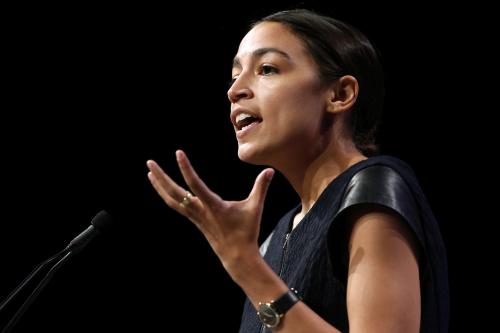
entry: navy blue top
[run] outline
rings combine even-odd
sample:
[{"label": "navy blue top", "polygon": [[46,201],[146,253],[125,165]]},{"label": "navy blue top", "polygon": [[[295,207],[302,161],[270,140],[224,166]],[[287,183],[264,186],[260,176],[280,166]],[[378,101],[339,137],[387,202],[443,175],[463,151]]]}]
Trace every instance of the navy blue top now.
[{"label": "navy blue top", "polygon": [[[266,243],[267,247],[264,258],[273,270],[290,286],[297,290],[306,304],[319,315],[342,332],[349,332],[346,303],[346,292],[349,252],[348,254],[349,229],[343,216],[346,211],[351,211],[361,204],[372,204],[384,206],[396,212],[411,229],[419,246],[418,260],[421,295],[421,332],[443,333],[448,331],[449,305],[448,276],[446,254],[439,228],[425,197],[411,168],[401,160],[388,156],[376,156],[360,162],[347,169],[330,183],[307,214],[295,229],[291,230],[294,216],[301,210],[300,205],[288,212],[279,222]],[[255,333],[262,332],[262,326],[251,303],[246,299],[239,333]]]}]

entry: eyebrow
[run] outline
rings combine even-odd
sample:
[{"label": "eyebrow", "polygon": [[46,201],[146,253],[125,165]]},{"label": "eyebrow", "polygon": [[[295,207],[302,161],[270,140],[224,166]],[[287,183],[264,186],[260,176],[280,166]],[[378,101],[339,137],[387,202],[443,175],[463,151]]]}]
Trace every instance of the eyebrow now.
[{"label": "eyebrow", "polygon": [[[251,53],[251,57],[254,58],[262,57],[264,55],[268,53],[276,53],[288,60],[290,61],[291,59],[289,55],[285,52],[276,48],[269,47],[267,48],[260,48],[255,50]],[[236,56],[233,60],[233,66],[231,67],[242,67],[239,58]]]}]

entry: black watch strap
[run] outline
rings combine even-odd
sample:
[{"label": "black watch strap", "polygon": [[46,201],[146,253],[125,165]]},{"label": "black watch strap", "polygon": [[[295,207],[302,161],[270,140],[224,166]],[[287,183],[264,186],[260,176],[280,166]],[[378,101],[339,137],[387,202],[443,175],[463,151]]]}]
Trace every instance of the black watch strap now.
[{"label": "black watch strap", "polygon": [[282,315],[288,311],[292,306],[300,300],[299,296],[297,295],[297,291],[295,291],[292,287],[289,291],[280,297],[272,303],[272,306],[278,314]]}]

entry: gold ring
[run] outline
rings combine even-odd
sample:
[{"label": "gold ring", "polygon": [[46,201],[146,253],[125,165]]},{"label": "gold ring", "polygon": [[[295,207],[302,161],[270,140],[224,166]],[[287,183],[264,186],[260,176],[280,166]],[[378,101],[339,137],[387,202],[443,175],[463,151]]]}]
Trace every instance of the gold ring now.
[{"label": "gold ring", "polygon": [[193,196],[191,192],[188,191],[187,190],[185,195],[179,203],[180,206],[185,207],[192,201],[190,200]]}]

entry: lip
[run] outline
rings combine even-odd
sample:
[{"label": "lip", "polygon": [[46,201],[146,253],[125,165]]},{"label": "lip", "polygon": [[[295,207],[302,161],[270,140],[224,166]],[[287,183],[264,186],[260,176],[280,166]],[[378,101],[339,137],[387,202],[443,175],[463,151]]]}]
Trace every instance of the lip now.
[{"label": "lip", "polygon": [[246,113],[251,115],[255,117],[256,118],[262,119],[262,117],[257,113],[245,108],[238,107],[232,110],[231,109],[230,118],[232,123],[237,133],[242,131],[238,129],[236,121],[237,116],[242,113]]},{"label": "lip", "polygon": [[236,136],[238,140],[243,138],[260,126],[261,122],[253,122],[248,126],[243,129],[239,130],[236,127]]}]

